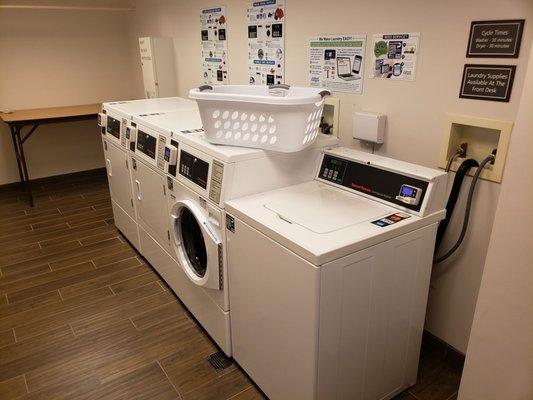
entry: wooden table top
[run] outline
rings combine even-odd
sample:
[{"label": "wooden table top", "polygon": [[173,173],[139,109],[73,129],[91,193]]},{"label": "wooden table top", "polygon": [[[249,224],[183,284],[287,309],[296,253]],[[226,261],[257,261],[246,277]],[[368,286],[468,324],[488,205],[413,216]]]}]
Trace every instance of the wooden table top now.
[{"label": "wooden table top", "polygon": [[11,112],[5,113],[0,112],[0,119],[7,123],[37,120],[55,119],[62,118],[69,118],[81,116],[95,115],[99,113],[101,108],[100,102],[95,104],[90,104],[70,106],[56,107],[35,109],[19,110],[15,110]]}]

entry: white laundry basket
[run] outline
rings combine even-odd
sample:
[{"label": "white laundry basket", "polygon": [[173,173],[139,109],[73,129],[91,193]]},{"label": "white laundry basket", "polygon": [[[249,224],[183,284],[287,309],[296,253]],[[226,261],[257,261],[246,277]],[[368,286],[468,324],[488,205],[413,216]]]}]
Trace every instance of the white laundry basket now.
[{"label": "white laundry basket", "polygon": [[327,90],[303,87],[291,87],[287,85],[257,86],[238,85],[216,86],[206,85],[190,90],[189,96],[197,101],[204,129],[208,140],[213,143],[256,148],[285,152],[293,152],[298,151],[312,144],[318,136],[325,96],[331,93]]}]

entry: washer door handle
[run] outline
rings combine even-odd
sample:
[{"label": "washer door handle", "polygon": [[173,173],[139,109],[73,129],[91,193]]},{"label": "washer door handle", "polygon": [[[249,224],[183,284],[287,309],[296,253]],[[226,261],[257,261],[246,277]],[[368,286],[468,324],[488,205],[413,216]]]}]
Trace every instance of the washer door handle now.
[{"label": "washer door handle", "polygon": [[108,176],[111,177],[112,177],[112,165],[110,159],[106,159],[106,162],[108,166]]},{"label": "washer door handle", "polygon": [[136,179],[135,182],[137,190],[137,199],[140,201],[142,201],[141,186],[139,180]]}]

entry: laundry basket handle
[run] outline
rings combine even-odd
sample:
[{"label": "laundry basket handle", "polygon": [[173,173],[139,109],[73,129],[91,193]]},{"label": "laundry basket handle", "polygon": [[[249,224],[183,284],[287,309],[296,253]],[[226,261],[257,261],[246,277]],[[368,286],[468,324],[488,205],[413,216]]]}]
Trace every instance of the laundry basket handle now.
[{"label": "laundry basket handle", "polygon": [[290,85],[284,84],[274,84],[269,86],[269,90],[272,89],[283,89],[288,90],[290,89]]},{"label": "laundry basket handle", "polygon": [[213,87],[210,85],[201,85],[203,86],[199,86],[198,89],[201,92],[205,90],[213,90]]},{"label": "laundry basket handle", "polygon": [[319,95],[323,98],[326,96],[330,96],[331,94],[332,93],[328,90],[324,90],[320,92],[319,91]]}]

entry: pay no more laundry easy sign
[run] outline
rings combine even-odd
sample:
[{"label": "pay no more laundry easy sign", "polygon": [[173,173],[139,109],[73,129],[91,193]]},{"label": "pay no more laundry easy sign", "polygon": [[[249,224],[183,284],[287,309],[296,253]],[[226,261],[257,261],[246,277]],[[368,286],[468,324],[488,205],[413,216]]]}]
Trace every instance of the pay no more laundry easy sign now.
[{"label": "pay no more laundry easy sign", "polygon": [[473,64],[466,64],[464,68],[462,82],[459,97],[472,99],[493,101],[508,102],[510,98],[515,74],[516,66],[512,65],[495,65]]}]

